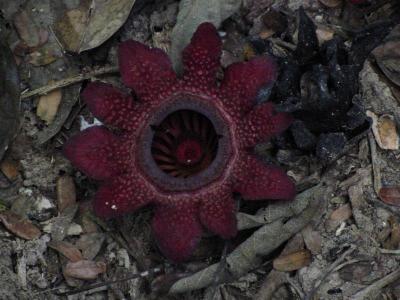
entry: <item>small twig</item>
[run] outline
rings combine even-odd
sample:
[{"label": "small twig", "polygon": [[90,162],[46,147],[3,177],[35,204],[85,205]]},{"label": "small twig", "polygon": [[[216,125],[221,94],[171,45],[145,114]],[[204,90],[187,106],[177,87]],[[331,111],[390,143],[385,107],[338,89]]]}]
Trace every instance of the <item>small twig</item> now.
[{"label": "small twig", "polygon": [[383,254],[389,254],[400,255],[400,249],[392,249],[394,250],[381,248],[378,250]]},{"label": "small twig", "polygon": [[350,299],[351,300],[377,299],[375,298],[379,295],[377,295],[381,289],[395,281],[399,279],[400,277],[400,269],[397,269],[397,270],[389,274],[365,288],[353,295]]},{"label": "small twig", "polygon": [[331,264],[317,284],[314,284],[314,288],[310,291],[304,299],[307,300],[312,300],[315,294],[318,290],[321,285],[328,277],[328,276],[336,270],[338,266],[342,264],[346,257],[353,253],[356,248],[355,246],[350,246],[350,248],[341,255],[336,261]]},{"label": "small twig", "polygon": [[281,46],[287,49],[294,51],[296,49],[296,45],[294,44],[289,43],[277,38],[269,38],[269,40],[279,46]]},{"label": "small twig", "polygon": [[120,70],[115,66],[107,66],[80,74],[75,75],[55,82],[51,84],[41,87],[31,91],[23,92],[21,95],[21,99],[26,99],[34,96],[43,95],[48,93],[56,89],[68,86],[82,81],[87,80],[93,77],[99,76],[112,73],[116,73]]},{"label": "small twig", "polygon": [[379,194],[379,191],[381,187],[381,174],[379,165],[379,159],[376,147],[376,143],[372,133],[371,130],[368,134],[368,138],[370,149],[373,173],[373,183],[374,189],[377,195]]},{"label": "small twig", "polygon": [[304,295],[305,296],[301,288],[298,284],[299,283],[295,282],[293,278],[291,278],[289,274],[286,274],[286,280],[289,284],[294,290],[296,292],[300,299],[304,299]]},{"label": "small twig", "polygon": [[[105,286],[109,287],[108,286],[113,284],[122,282],[138,278],[142,278],[162,272],[163,268],[159,267],[144,272],[138,273],[133,274],[124,278],[106,282],[102,282],[94,284],[89,285],[84,287],[72,290],[70,290],[62,292],[55,292],[56,295],[61,296],[68,296],[77,294],[82,292],[86,292],[95,289]],[[41,294],[51,292],[57,291],[57,290],[61,289],[61,287],[57,287],[52,289],[43,291],[36,294]]]}]

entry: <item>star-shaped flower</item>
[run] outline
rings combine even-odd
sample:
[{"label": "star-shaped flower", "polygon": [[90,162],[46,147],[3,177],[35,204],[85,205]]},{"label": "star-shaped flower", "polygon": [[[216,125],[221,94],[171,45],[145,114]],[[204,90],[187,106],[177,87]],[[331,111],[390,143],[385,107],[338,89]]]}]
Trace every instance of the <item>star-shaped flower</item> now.
[{"label": "star-shaped flower", "polygon": [[133,90],[138,100],[108,84],[97,82],[90,83],[83,92],[82,96],[90,111],[108,126],[98,126],[87,129],[69,140],[65,146],[64,152],[74,165],[88,176],[101,182],[94,200],[94,210],[97,215],[107,218],[133,212],[144,206],[152,204],[155,210],[152,225],[152,229],[159,248],[170,260],[183,261],[189,257],[198,243],[204,228],[225,239],[233,238],[237,234],[236,208],[232,192],[239,192],[245,200],[280,199],[292,199],[295,195],[294,184],[280,168],[264,164],[251,154],[251,150],[256,144],[284,131],[292,123],[289,114],[275,112],[271,103],[256,104],[255,99],[260,88],[274,83],[277,75],[277,67],[273,59],[267,56],[258,57],[246,62],[232,64],[225,70],[222,82],[217,84],[216,73],[220,67],[221,41],[215,27],[209,23],[204,23],[199,26],[190,43],[183,51],[184,72],[182,78],[177,77],[166,54],[159,49],[152,49],[141,43],[131,40],[122,43],[119,48],[119,67],[124,84]]}]

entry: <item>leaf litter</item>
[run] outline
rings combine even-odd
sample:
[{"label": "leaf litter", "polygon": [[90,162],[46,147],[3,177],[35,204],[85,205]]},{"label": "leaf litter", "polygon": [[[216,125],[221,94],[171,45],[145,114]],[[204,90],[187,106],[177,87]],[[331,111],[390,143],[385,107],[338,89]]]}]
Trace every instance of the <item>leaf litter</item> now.
[{"label": "leaf litter", "polygon": [[[393,0],[379,6],[381,1],[367,1],[363,4],[350,4],[346,1],[316,1],[300,9],[300,1],[211,1],[207,3],[195,0],[146,2],[142,1],[34,1],[26,0],[0,6],[8,30],[2,30],[2,73],[10,77],[0,92],[0,117],[4,110],[6,117],[0,118],[0,158],[9,149],[0,169],[0,190],[2,230],[0,240],[0,250],[8,254],[1,258],[0,281],[5,288],[0,295],[11,300],[14,294],[23,299],[34,292],[51,297],[50,282],[61,282],[60,289],[84,296],[89,291],[101,299],[108,293],[114,297],[146,298],[168,292],[192,299],[200,299],[218,294],[226,298],[272,299],[276,296],[305,298],[313,295],[322,299],[361,298],[379,293],[394,299],[399,296],[396,249],[399,245],[399,214],[392,208],[399,205],[398,126],[400,119],[397,67],[399,59],[396,51],[398,26],[391,30],[398,6]],[[281,65],[281,77],[274,89],[267,91],[282,110],[294,112],[297,120],[290,133],[259,149],[263,157],[270,161],[269,154],[277,150],[277,159],[297,181],[300,191],[297,201],[288,203],[266,203],[260,206],[242,205],[238,217],[240,233],[226,248],[226,256],[219,257],[223,247],[214,237],[206,237],[194,260],[180,266],[158,267],[162,260],[148,230],[149,211],[125,218],[118,225],[90,217],[90,204],[95,184],[71,167],[61,156],[60,147],[67,136],[78,130],[81,115],[91,123],[91,117],[80,102],[79,93],[87,80],[102,76],[102,80],[117,84],[115,51],[118,41],[133,37],[153,46],[160,46],[170,53],[178,69],[179,53],[199,23],[210,20],[217,26],[224,41],[225,65],[268,52],[276,55]],[[132,285],[107,284],[108,274],[122,280],[118,273],[137,278]],[[370,149],[371,141],[364,136],[371,126],[374,131],[373,139],[380,147]],[[376,115],[378,122],[371,122],[365,115],[366,109]],[[143,281],[153,282],[154,291],[143,289]],[[20,87],[24,92],[22,108],[19,113]],[[100,285],[96,287],[82,285],[85,279]],[[14,253],[19,257],[15,263],[7,259]],[[15,140],[19,119],[24,120]],[[329,117],[332,107],[336,115]],[[372,187],[374,181],[378,195]],[[350,252],[345,249],[354,244]],[[22,291],[21,284],[29,290]]]}]

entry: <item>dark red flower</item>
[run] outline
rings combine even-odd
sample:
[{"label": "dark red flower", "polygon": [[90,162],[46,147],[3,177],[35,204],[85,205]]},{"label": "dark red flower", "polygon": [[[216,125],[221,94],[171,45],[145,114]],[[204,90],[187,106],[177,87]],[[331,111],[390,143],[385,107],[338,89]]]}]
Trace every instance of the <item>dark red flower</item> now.
[{"label": "dark red flower", "polygon": [[294,184],[280,168],[264,164],[251,154],[251,148],[258,143],[284,131],[291,123],[291,117],[284,113],[276,113],[271,103],[255,104],[255,99],[260,88],[276,81],[277,69],[273,59],[267,56],[258,57],[246,62],[233,64],[226,69],[223,81],[218,86],[215,75],[220,67],[221,41],[214,26],[207,22],[199,26],[190,43],[183,52],[184,72],[182,78],[177,78],[167,55],[159,49],[154,49],[135,41],[124,41],[119,48],[119,64],[123,82],[134,91],[140,101],[135,101],[128,95],[108,84],[97,82],[89,84],[83,92],[82,97],[93,114],[114,130],[101,126],[89,128],[69,140],[64,149],[66,155],[74,165],[90,177],[102,181],[94,200],[94,208],[97,215],[108,218],[132,212],[148,204],[154,204],[155,210],[152,227],[158,246],[167,257],[175,261],[182,261],[190,256],[200,239],[204,228],[226,239],[235,236],[237,231],[233,192],[238,192],[247,200],[272,199],[292,199],[295,194]]}]

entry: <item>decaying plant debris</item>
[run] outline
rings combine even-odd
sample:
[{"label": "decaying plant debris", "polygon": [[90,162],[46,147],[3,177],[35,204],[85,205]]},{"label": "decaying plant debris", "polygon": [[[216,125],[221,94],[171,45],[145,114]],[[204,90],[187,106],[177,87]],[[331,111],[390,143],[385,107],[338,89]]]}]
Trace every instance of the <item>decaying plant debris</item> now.
[{"label": "decaying plant debris", "polygon": [[[400,88],[399,70],[400,62],[400,6],[397,0],[333,1],[259,0],[152,0],[96,1],[0,0],[0,224],[0,299],[127,299],[400,299],[399,257],[400,247],[400,154],[399,150]],[[104,221],[93,214],[91,203],[97,184],[73,168],[60,151],[69,136],[100,122],[89,113],[79,95],[89,81],[100,80],[123,89],[117,67],[117,48],[121,41],[132,39],[168,51],[177,71],[181,71],[179,54],[198,25],[205,21],[213,22],[223,40],[222,67],[268,53],[274,55],[280,66],[279,78],[274,86],[266,86],[257,97],[258,102],[273,101],[280,111],[290,112],[296,119],[288,132],[255,148],[255,153],[267,163],[280,164],[295,182],[298,193],[295,201],[244,202],[237,195],[239,236],[226,242],[213,235],[206,235],[190,261],[174,265],[161,255],[150,232],[151,209],[147,209],[110,221]]]}]

